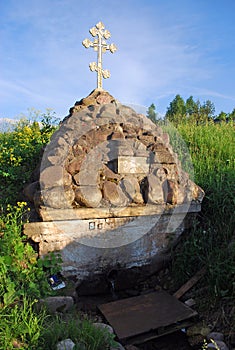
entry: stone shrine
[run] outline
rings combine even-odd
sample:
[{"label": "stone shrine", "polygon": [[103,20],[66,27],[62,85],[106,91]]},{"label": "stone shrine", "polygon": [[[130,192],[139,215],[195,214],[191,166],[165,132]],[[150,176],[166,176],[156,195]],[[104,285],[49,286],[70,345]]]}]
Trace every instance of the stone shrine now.
[{"label": "stone shrine", "polygon": [[25,187],[25,194],[32,203],[40,218],[39,222],[30,222],[24,225],[24,233],[38,244],[40,257],[52,251],[60,251],[63,259],[62,272],[65,277],[73,276],[79,285],[86,280],[102,279],[104,286],[107,278],[113,270],[121,288],[128,284],[128,278],[124,278],[141,270],[144,274],[159,270],[164,262],[168,260],[171,247],[176,244],[183,231],[190,226],[192,219],[200,210],[204,193],[202,189],[189,179],[188,174],[183,171],[179,159],[173,151],[167,134],[163,133],[162,129],[145,116],[137,113],[130,107],[122,105],[106,91],[97,88],[87,97],[78,102],[70,110],[69,116],[65,118],[44,151],[40,167],[39,177]]},{"label": "stone shrine", "polygon": [[102,78],[109,78],[110,72],[102,68],[102,53],[109,51],[113,54],[117,49],[114,44],[106,45],[106,40],[110,38],[110,32],[106,30],[103,23],[99,22],[90,30],[90,34],[96,38],[93,42],[86,38],[82,43],[87,48],[92,47],[97,53],[97,62],[90,63],[90,69],[97,72],[97,88],[87,97],[76,103],[53,136],[44,151],[37,175],[32,183],[27,185],[24,192],[40,217],[38,221],[25,224],[24,233],[33,241],[38,244],[39,256],[45,256],[48,252],[61,251],[63,275],[74,279],[80,294],[84,291],[87,295],[90,286],[90,294],[108,290],[110,281],[119,289],[129,287],[138,282],[138,279],[159,270],[170,257],[170,250],[182,233],[192,222],[192,218],[201,208],[201,204],[204,194],[203,190],[190,180],[188,175],[183,171],[179,160],[169,142],[169,136],[145,116],[137,113],[130,107],[122,105],[106,91],[102,90]]}]

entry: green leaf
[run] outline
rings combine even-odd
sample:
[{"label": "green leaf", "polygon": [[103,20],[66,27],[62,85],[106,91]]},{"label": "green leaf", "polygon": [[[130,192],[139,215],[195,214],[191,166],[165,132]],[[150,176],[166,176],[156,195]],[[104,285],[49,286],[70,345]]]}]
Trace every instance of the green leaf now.
[{"label": "green leaf", "polygon": [[13,260],[14,259],[10,256],[4,256],[4,261],[6,265],[11,265]]}]

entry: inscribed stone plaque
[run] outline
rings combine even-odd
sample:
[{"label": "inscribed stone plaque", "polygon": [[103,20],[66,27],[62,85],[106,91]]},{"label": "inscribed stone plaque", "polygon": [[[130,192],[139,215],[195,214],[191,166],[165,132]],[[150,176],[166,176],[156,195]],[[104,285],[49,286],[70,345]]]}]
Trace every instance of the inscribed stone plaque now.
[{"label": "inscribed stone plaque", "polygon": [[149,163],[148,158],[144,157],[124,156],[119,156],[117,162],[118,166],[118,170],[117,168],[119,174],[145,174],[149,173]]}]

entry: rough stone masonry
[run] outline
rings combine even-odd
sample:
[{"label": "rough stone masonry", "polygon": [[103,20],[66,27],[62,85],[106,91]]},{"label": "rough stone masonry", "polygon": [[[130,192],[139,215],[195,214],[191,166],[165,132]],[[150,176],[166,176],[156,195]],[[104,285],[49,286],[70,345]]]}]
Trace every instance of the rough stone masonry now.
[{"label": "rough stone masonry", "polygon": [[26,186],[24,193],[32,203],[40,217],[39,221],[25,224],[24,233],[39,245],[39,253],[41,257],[51,251],[60,251],[63,259],[63,275],[68,276],[75,276],[78,281],[104,274],[112,270],[130,270],[137,267],[155,265],[154,269],[158,268],[168,255],[170,247],[175,244],[184,229],[190,225],[192,218],[200,209],[204,193],[202,189],[189,179],[188,174],[182,170],[181,164],[177,156],[173,151],[167,134],[163,133],[161,128],[150,121],[146,116],[136,113],[132,108],[122,105],[106,91],[96,89],[87,97],[78,102],[70,110],[69,116],[65,118],[44,151],[37,179]]}]

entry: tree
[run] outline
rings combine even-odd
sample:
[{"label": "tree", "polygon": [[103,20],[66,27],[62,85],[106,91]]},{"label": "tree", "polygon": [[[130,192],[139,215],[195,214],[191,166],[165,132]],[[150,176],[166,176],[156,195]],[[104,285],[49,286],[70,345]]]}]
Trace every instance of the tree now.
[{"label": "tree", "polygon": [[194,104],[190,96],[190,101],[189,105],[193,112],[189,117],[191,121],[197,123],[197,124],[206,122],[213,117],[215,111],[215,107],[213,103],[209,100],[205,101],[202,105],[198,99]]},{"label": "tree", "polygon": [[180,95],[176,95],[173,101],[169,103],[171,104],[170,105],[167,109],[167,111],[165,117],[165,118],[171,122],[172,122],[177,125],[181,122],[186,119],[186,108],[185,103],[183,99]]},{"label": "tree", "polygon": [[187,116],[191,116],[197,114],[198,112],[198,106],[197,101],[196,103],[193,99],[193,96],[190,96],[186,101],[185,105],[186,111]]},{"label": "tree", "polygon": [[222,121],[226,121],[227,119],[227,115],[228,117],[227,113],[226,113],[222,111],[221,111],[219,115],[217,116],[216,120]]},{"label": "tree", "polygon": [[205,121],[213,117],[215,112],[215,108],[214,103],[209,100],[208,100],[204,102],[200,109],[201,113],[202,116]]},{"label": "tree", "polygon": [[228,119],[231,121],[235,121],[235,108],[234,108],[231,113],[228,114]]},{"label": "tree", "polygon": [[157,118],[156,108],[154,104],[152,103],[148,109],[147,112],[147,116],[152,122],[156,123],[156,116]]}]

